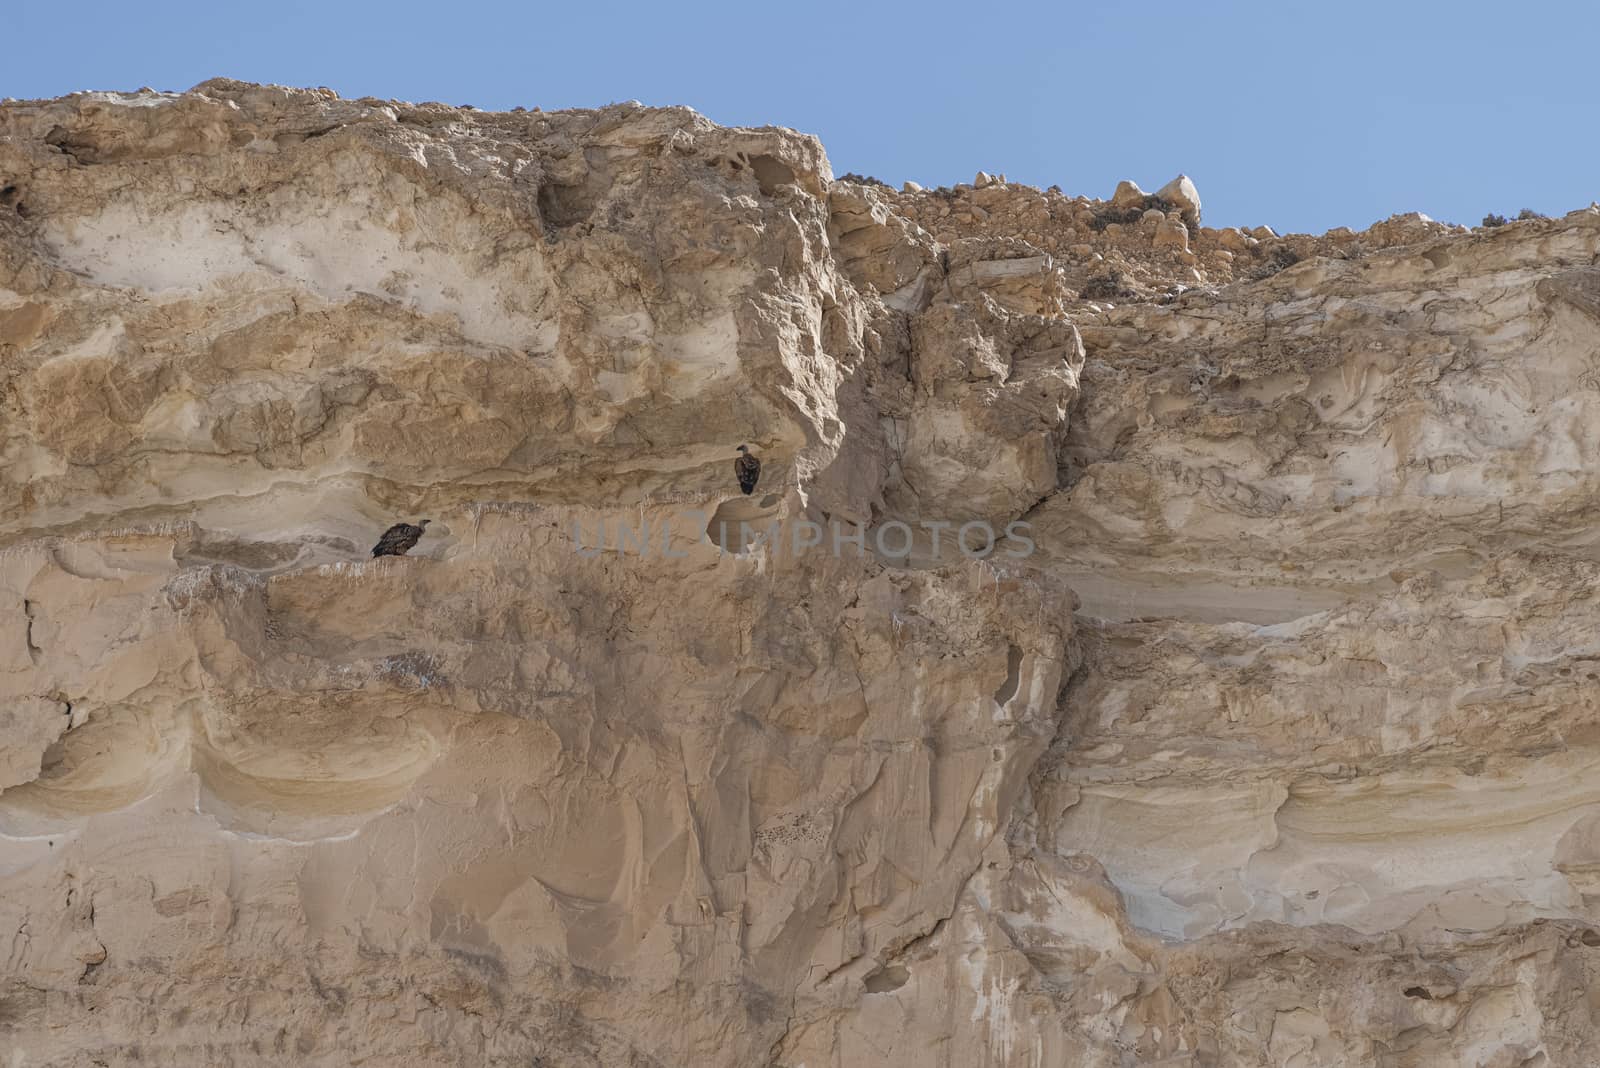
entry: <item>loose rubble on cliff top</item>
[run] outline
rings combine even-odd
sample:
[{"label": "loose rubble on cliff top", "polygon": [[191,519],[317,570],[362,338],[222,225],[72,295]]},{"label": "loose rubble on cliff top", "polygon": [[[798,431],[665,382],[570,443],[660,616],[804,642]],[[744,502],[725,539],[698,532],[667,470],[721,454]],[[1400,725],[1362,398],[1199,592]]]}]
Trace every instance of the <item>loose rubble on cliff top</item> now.
[{"label": "loose rubble on cliff top", "polygon": [[[724,129],[683,108],[494,113],[214,80],[185,93],[96,94],[0,104],[0,926],[0,1047],[15,1064],[721,1066],[1519,1066],[1584,1064],[1600,1030],[1600,804],[1594,508],[1600,420],[1600,208],[1471,231],[1413,215],[1319,236],[1208,228],[1193,181],[1093,200],[982,176],[954,190],[835,179],[818,141],[785,129]],[[801,519],[919,530],[910,558],[863,550],[721,553],[708,530]],[[1035,553],[976,559],[922,535],[941,523],[1030,524]],[[367,558],[378,531],[421,515],[435,520],[409,557]],[[650,540],[580,552],[574,533],[626,528]],[[749,498],[731,479],[741,441],[765,462]]]}]

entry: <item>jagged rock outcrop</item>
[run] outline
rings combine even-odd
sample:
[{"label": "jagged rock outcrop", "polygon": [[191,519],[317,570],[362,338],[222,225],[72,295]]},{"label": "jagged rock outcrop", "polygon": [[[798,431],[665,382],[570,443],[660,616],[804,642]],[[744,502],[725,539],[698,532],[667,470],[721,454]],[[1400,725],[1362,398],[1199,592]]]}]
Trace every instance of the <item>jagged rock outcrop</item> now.
[{"label": "jagged rock outcrop", "polygon": [[[1600,400],[1600,208],[1473,232],[1411,216],[1320,237],[1204,228],[1193,182],[1098,202],[987,180],[949,191],[834,180],[819,143],[786,129],[725,130],[682,108],[490,113],[212,80],[185,94],[93,94],[0,106],[0,1011],[7,1064],[712,1066],[1583,1065],[1600,1032],[1600,850],[1592,527]],[[1022,523],[1033,552],[969,552],[956,530]],[[409,557],[369,559],[378,531],[423,516],[434,521]],[[746,498],[731,477],[741,441],[763,457],[762,484]],[[741,553],[715,543],[739,523],[771,533]]]}]

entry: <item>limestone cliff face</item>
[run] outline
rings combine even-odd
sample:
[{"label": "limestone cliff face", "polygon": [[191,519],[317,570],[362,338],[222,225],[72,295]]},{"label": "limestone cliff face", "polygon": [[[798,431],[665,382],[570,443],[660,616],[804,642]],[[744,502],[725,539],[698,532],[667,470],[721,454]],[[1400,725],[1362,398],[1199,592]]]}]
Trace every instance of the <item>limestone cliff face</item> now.
[{"label": "limestone cliff face", "polygon": [[[1414,217],[1315,238],[1202,228],[1187,203],[1099,202],[994,183],[930,193],[834,179],[818,142],[784,129],[724,130],[683,109],[487,113],[214,81],[185,94],[96,94],[0,105],[0,1057],[8,1065],[951,1066],[1581,1066],[1600,1039],[1600,754],[1595,500],[1600,428],[1600,209],[1470,233]],[[1033,553],[961,553],[951,530],[1028,523]],[[435,520],[409,558],[367,557],[387,524]],[[738,494],[731,461],[746,442],[766,464],[755,495]],[[739,523],[780,533],[739,554],[714,543]]]}]

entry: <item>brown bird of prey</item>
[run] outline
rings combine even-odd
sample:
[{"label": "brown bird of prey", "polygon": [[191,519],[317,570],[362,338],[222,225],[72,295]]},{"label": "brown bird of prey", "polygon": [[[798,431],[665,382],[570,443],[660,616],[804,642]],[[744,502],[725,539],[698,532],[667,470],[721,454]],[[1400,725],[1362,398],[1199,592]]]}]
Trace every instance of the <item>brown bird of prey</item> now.
[{"label": "brown bird of prey", "polygon": [[748,446],[742,444],[737,448],[740,455],[735,461],[735,470],[737,479],[742,492],[747,495],[751,494],[756,486],[760,474],[761,466],[760,460],[749,453]]},{"label": "brown bird of prey", "polygon": [[426,527],[432,520],[424,519],[417,524],[398,523],[386,530],[372,550],[372,556],[376,557],[388,555],[401,556],[416,545],[423,535]]}]

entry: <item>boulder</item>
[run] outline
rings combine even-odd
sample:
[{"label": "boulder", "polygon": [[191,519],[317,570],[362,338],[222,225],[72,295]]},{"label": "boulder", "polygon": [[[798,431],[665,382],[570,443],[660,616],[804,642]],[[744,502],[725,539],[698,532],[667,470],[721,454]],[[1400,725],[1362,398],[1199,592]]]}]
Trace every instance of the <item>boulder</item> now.
[{"label": "boulder", "polygon": [[1195,186],[1190,177],[1180,174],[1158,190],[1156,195],[1174,205],[1183,213],[1184,221],[1192,225],[1198,225],[1201,217],[1201,199]]},{"label": "boulder", "polygon": [[1156,248],[1170,248],[1185,252],[1189,252],[1188,239],[1188,229],[1182,222],[1163,215],[1154,232],[1153,243]]},{"label": "boulder", "polygon": [[1246,250],[1254,243],[1253,239],[1238,227],[1230,227],[1217,231],[1217,241],[1225,249],[1237,252]]},{"label": "boulder", "polygon": [[1112,207],[1119,209],[1135,208],[1142,206],[1147,196],[1137,183],[1130,180],[1123,180],[1118,184],[1111,200]]}]

